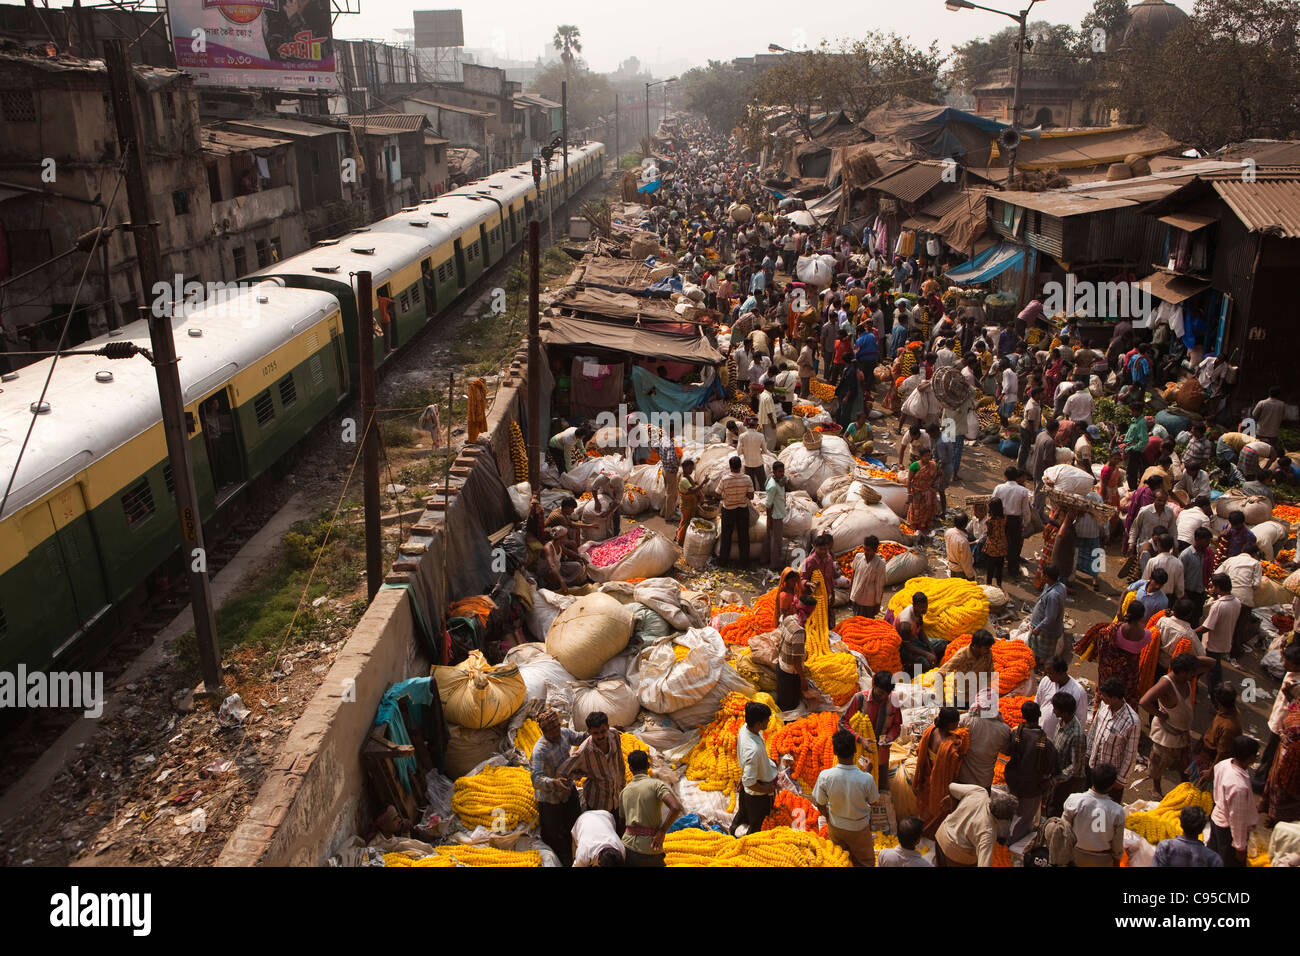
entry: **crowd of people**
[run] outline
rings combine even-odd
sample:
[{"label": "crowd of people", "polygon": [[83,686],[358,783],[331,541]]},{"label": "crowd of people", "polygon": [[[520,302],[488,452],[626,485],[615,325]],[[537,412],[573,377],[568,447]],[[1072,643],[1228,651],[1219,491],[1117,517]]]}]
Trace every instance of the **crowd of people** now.
[{"label": "crowd of people", "polygon": [[[785,568],[781,527],[789,485],[780,462],[767,468],[762,455],[778,450],[777,423],[819,381],[834,388],[833,425],[858,454],[906,472],[909,529],[942,554],[953,577],[1030,586],[1037,594],[1026,625],[1038,683],[1014,730],[987,696],[942,709],[920,740],[914,779],[917,813],[897,821],[898,847],[874,857],[868,821],[878,785],[853,762],[858,740],[848,718],[864,710],[876,729],[882,762],[900,729],[889,675],[877,674],[871,691],[853,697],[833,743],[838,764],[822,774],[811,797],[856,865],[927,866],[918,840],[933,838],[940,866],[988,866],[997,844],[1041,846],[1060,865],[1118,866],[1123,852],[1124,794],[1144,774],[1159,800],[1170,777],[1212,793],[1212,810],[1183,809],[1183,835],[1159,844],[1156,866],[1243,866],[1253,827],[1300,819],[1300,645],[1292,632],[1282,650],[1286,673],[1271,709],[1265,743],[1245,734],[1238,709],[1241,690],[1224,672],[1262,639],[1253,608],[1262,564],[1286,542],[1259,540],[1239,509],[1217,518],[1210,496],[1230,486],[1272,502],[1275,487],[1300,480],[1281,437],[1285,406],[1278,388],[1245,409],[1233,404],[1231,378],[1222,356],[1195,356],[1165,335],[1150,341],[1129,321],[1116,322],[1107,341],[1089,346],[1077,319],[1048,316],[1038,299],[1000,321],[969,295],[949,296],[933,246],[888,256],[872,229],[802,227],[733,144],[719,146],[688,126],[688,136],[664,148],[674,173],[650,200],[650,219],[681,277],[704,289],[707,333],[728,355],[718,375],[730,389],[747,391],[751,414],[729,423],[727,439],[736,450],[719,485],[722,565],[737,542],[740,568],[749,568],[749,504],[756,491],[765,497],[768,534],[763,564],[778,572],[779,676],[775,700],[783,711],[816,694],[804,674],[806,621],[816,604],[812,575],[848,592],[846,615],[877,617],[886,603],[884,563],[874,536],[863,541],[849,581],[838,569],[831,535],[820,535],[799,567]],[[626,788],[621,750],[603,715],[594,713],[581,740],[549,722],[532,762],[545,839],[575,865],[662,865],[663,836],[682,810],[675,797],[649,782],[640,759]],[[769,708],[751,702],[736,745],[743,778],[734,828],[757,829],[771,810],[777,770],[761,740]],[[580,581],[576,547],[583,535],[570,498],[548,516],[535,498],[530,524],[549,580],[564,588]],[[702,500],[693,465],[670,435],[657,450],[674,493],[661,516],[677,520],[679,545]],[[949,499],[967,448],[982,440],[1007,456],[1002,482],[963,508]],[[926,633],[924,592],[898,614],[885,613],[899,631],[903,667],[940,667],[947,643]],[[1079,634],[1066,633],[1066,608],[1081,582],[1104,594],[1107,560],[1121,563],[1113,617]],[[1177,435],[1155,421],[1163,385],[1193,380],[1206,410]],[[996,634],[983,629],[940,670],[991,670]],[[561,470],[593,434],[582,424],[556,433],[550,448]],[[1092,479],[1070,495],[1056,494],[1048,472],[1065,461]],[[571,784],[575,771],[603,783],[580,817]],[[825,283],[800,280],[800,262],[819,255],[835,262]],[[622,490],[614,481],[594,491],[599,516],[617,513]],[[1149,641],[1161,642],[1155,682],[1144,687],[1138,664]],[[1075,652],[1098,663],[1093,694],[1071,674]],[[1198,688],[1214,703],[1212,723],[1198,727],[1191,701]],[[992,787],[999,754],[1005,756],[1005,789]],[[1041,531],[1042,547],[1027,555],[1026,544]],[[939,388],[945,377],[966,388]]]}]

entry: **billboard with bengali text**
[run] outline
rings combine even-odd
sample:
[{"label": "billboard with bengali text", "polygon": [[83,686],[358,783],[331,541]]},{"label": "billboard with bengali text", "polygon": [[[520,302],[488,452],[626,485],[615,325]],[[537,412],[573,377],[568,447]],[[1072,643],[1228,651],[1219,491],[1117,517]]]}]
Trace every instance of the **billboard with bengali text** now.
[{"label": "billboard with bengali text", "polygon": [[201,85],[335,91],[337,87],[331,24],[330,0],[167,0],[177,65]]}]

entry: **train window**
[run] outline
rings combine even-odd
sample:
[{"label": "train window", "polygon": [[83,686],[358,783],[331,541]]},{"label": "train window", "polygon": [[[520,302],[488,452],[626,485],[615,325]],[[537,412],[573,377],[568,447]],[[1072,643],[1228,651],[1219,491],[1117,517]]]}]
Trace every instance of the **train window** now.
[{"label": "train window", "polygon": [[412,303],[417,305],[421,302],[420,283],[415,283],[410,290],[410,298]]},{"label": "train window", "polygon": [[234,263],[234,269],[236,277],[243,277],[247,272],[247,260],[246,249],[242,244],[233,248],[232,252]]},{"label": "train window", "polygon": [[296,391],[296,385],[291,372],[280,380],[277,387],[279,392],[282,407],[287,409],[295,403],[297,398]]},{"label": "train window", "polygon": [[156,510],[152,493],[147,479],[143,478],[121,495],[121,502],[128,527],[134,527],[147,520]]},{"label": "train window", "polygon": [[175,495],[175,486],[174,475],[171,464],[169,463],[164,465],[162,474],[166,490],[169,495]]},{"label": "train window", "polygon": [[3,607],[0,607],[0,635],[5,635],[8,631],[7,619]]},{"label": "train window", "polygon": [[402,292],[399,296],[398,300],[400,313],[405,313],[409,311],[411,303],[410,297],[407,292]]},{"label": "train window", "polygon": [[325,380],[325,376],[323,370],[323,365],[320,355],[317,354],[312,356],[309,362],[309,367],[313,384],[317,387],[323,386]]},{"label": "train window", "polygon": [[254,407],[257,424],[264,427],[271,422],[275,414],[273,403],[269,389],[256,397],[254,401]]}]

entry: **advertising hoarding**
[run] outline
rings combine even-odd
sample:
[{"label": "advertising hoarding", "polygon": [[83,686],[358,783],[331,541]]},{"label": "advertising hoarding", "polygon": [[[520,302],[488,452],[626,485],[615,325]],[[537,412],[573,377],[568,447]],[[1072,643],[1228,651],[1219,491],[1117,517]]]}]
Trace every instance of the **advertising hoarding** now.
[{"label": "advertising hoarding", "polygon": [[191,74],[198,85],[259,88],[336,90],[335,57],[331,26],[330,0],[166,0],[178,67]]}]

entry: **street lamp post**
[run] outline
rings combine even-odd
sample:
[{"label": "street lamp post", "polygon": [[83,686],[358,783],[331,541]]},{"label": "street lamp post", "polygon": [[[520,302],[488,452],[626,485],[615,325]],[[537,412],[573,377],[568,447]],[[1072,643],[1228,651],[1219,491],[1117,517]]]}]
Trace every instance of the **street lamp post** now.
[{"label": "street lamp post", "polygon": [[663,80],[645,83],[645,101],[644,106],[645,110],[646,138],[649,139],[651,135],[650,130],[650,102],[649,97],[651,88],[657,86],[675,82],[678,78],[675,76]]},{"label": "street lamp post", "polygon": [[[1028,16],[1034,4],[1041,0],[1029,0],[1028,6],[1017,14],[984,6],[965,0],[945,0],[945,7],[951,11],[959,11],[965,9],[977,9],[1000,14],[1016,21],[1019,26],[1019,37],[1017,47],[1017,57],[1013,89],[1012,114],[1012,127],[1018,132],[1023,128],[1020,118],[1022,107],[1021,101],[1024,49],[1025,51]],[[1014,176],[1015,149],[1008,151],[1008,161],[1009,175]]]}]

